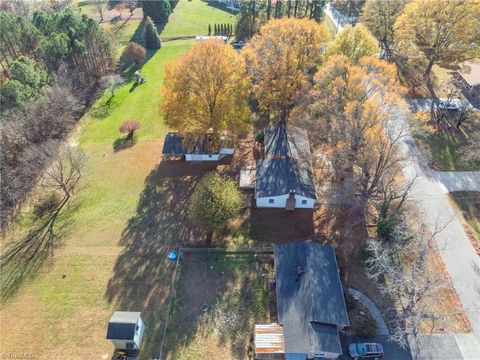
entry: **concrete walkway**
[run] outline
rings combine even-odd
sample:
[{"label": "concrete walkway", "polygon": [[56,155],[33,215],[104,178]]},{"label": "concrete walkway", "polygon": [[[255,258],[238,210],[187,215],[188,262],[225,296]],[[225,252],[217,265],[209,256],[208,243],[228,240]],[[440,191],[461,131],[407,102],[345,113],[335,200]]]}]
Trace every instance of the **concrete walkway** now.
[{"label": "concrete walkway", "polygon": [[459,191],[480,191],[480,171],[467,171],[469,172],[451,171],[442,172],[436,171],[432,171],[432,174],[439,184],[441,188],[444,193]]},{"label": "concrete walkway", "polygon": [[324,10],[325,15],[326,15],[332,20],[336,27],[336,33],[342,31],[345,26],[353,22],[354,20],[355,19],[350,19],[346,17],[341,14],[334,8],[328,3],[327,3]]},{"label": "concrete walkway", "polygon": [[478,360],[480,357],[477,346],[476,340],[472,334],[434,334],[430,335],[421,335],[415,338],[412,336],[408,339],[410,351],[414,360],[454,360],[458,359],[473,360]]},{"label": "concrete walkway", "polygon": [[348,288],[349,293],[361,302],[368,310],[376,322],[377,324],[377,335],[389,335],[389,330],[380,311],[374,303],[368,297],[356,290],[351,288]]},{"label": "concrete walkway", "polygon": [[[476,188],[478,180],[476,174],[471,178],[467,176],[468,181],[462,183],[457,177],[449,175],[439,175],[438,179],[435,172],[430,170],[427,163],[417,148],[413,139],[407,129],[401,145],[401,150],[407,158],[402,164],[403,172],[407,182],[415,179],[410,196],[422,213],[424,223],[433,231],[443,229],[436,237],[437,244],[441,255],[464,310],[471,324],[473,336],[469,337],[462,337],[463,333],[457,335],[466,341],[455,340],[464,359],[471,359],[470,353],[475,353],[480,360],[480,260],[467,235],[461,221],[457,218],[456,214],[445,193],[447,188],[453,188],[457,189],[468,185],[469,188]],[[397,128],[406,129],[408,115],[405,111],[398,109],[395,119]],[[453,185],[460,182],[461,186]],[[456,337],[457,333],[450,336]]]}]

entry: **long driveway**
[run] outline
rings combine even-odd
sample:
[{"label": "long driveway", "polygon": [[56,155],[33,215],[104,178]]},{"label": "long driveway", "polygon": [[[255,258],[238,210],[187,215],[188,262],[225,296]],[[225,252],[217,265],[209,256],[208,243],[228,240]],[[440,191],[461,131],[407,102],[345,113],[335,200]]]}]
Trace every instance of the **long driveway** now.
[{"label": "long driveway", "polygon": [[[444,228],[436,237],[440,253],[445,263],[448,272],[471,325],[474,337],[468,341],[468,345],[463,345],[459,342],[459,349],[462,354],[463,359],[480,359],[480,259],[476,253],[460,221],[456,216],[455,212],[447,198],[445,184],[453,185],[456,181],[449,181],[449,178],[457,178],[447,174],[437,174],[430,170],[425,160],[416,147],[413,139],[407,131],[407,135],[402,139],[402,151],[409,157],[403,163],[403,171],[407,181],[416,179],[411,192],[412,199],[423,213],[424,221],[432,230]],[[405,112],[399,110],[396,118],[398,127],[406,128],[407,117]],[[470,188],[478,188],[479,179],[477,172],[470,176],[467,182]],[[472,352],[476,352],[476,357],[472,357]]]}]

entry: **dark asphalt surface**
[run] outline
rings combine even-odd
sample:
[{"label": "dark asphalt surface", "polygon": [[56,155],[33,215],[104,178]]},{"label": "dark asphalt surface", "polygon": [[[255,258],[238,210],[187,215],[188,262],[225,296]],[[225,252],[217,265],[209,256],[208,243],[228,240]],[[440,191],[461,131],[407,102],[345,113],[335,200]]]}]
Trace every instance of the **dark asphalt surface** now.
[{"label": "dark asphalt surface", "polygon": [[404,350],[399,347],[395,344],[389,341],[387,335],[377,335],[376,337],[368,339],[359,337],[360,336],[342,336],[341,339],[343,351],[343,356],[339,359],[351,359],[348,355],[348,345],[353,342],[368,342],[379,343],[383,345],[385,355],[383,360],[412,360],[409,350]]}]

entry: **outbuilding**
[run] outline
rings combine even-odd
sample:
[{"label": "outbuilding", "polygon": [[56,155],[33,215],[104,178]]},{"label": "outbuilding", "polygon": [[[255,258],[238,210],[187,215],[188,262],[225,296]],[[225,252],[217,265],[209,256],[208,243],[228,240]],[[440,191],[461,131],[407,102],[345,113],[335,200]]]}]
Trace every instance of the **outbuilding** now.
[{"label": "outbuilding", "polygon": [[257,161],[256,168],[255,198],[257,207],[272,208],[283,208],[290,210],[301,208],[313,209],[317,198],[316,194],[309,141],[306,130],[283,123],[264,129],[264,157]]},{"label": "outbuilding", "polygon": [[233,141],[229,138],[225,136],[217,136],[209,133],[205,134],[187,134],[185,135],[173,132],[171,132],[166,135],[163,146],[162,155],[165,160],[174,159],[184,159],[187,161],[219,161],[227,156],[233,155],[234,152]]},{"label": "outbuilding", "polygon": [[109,321],[108,326],[107,334],[106,338],[112,342],[116,350],[121,350],[137,352],[140,349],[143,337],[145,326],[140,312],[115,311]]}]

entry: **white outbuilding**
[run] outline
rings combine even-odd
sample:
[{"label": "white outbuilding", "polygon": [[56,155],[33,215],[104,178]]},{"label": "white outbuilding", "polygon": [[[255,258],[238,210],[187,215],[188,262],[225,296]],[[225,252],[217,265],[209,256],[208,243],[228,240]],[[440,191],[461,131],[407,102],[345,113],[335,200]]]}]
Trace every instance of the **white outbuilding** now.
[{"label": "white outbuilding", "polygon": [[127,352],[138,352],[142,342],[145,326],[140,312],[115,311],[109,321],[108,326],[107,334],[106,338],[112,342],[116,350],[123,350]]}]

